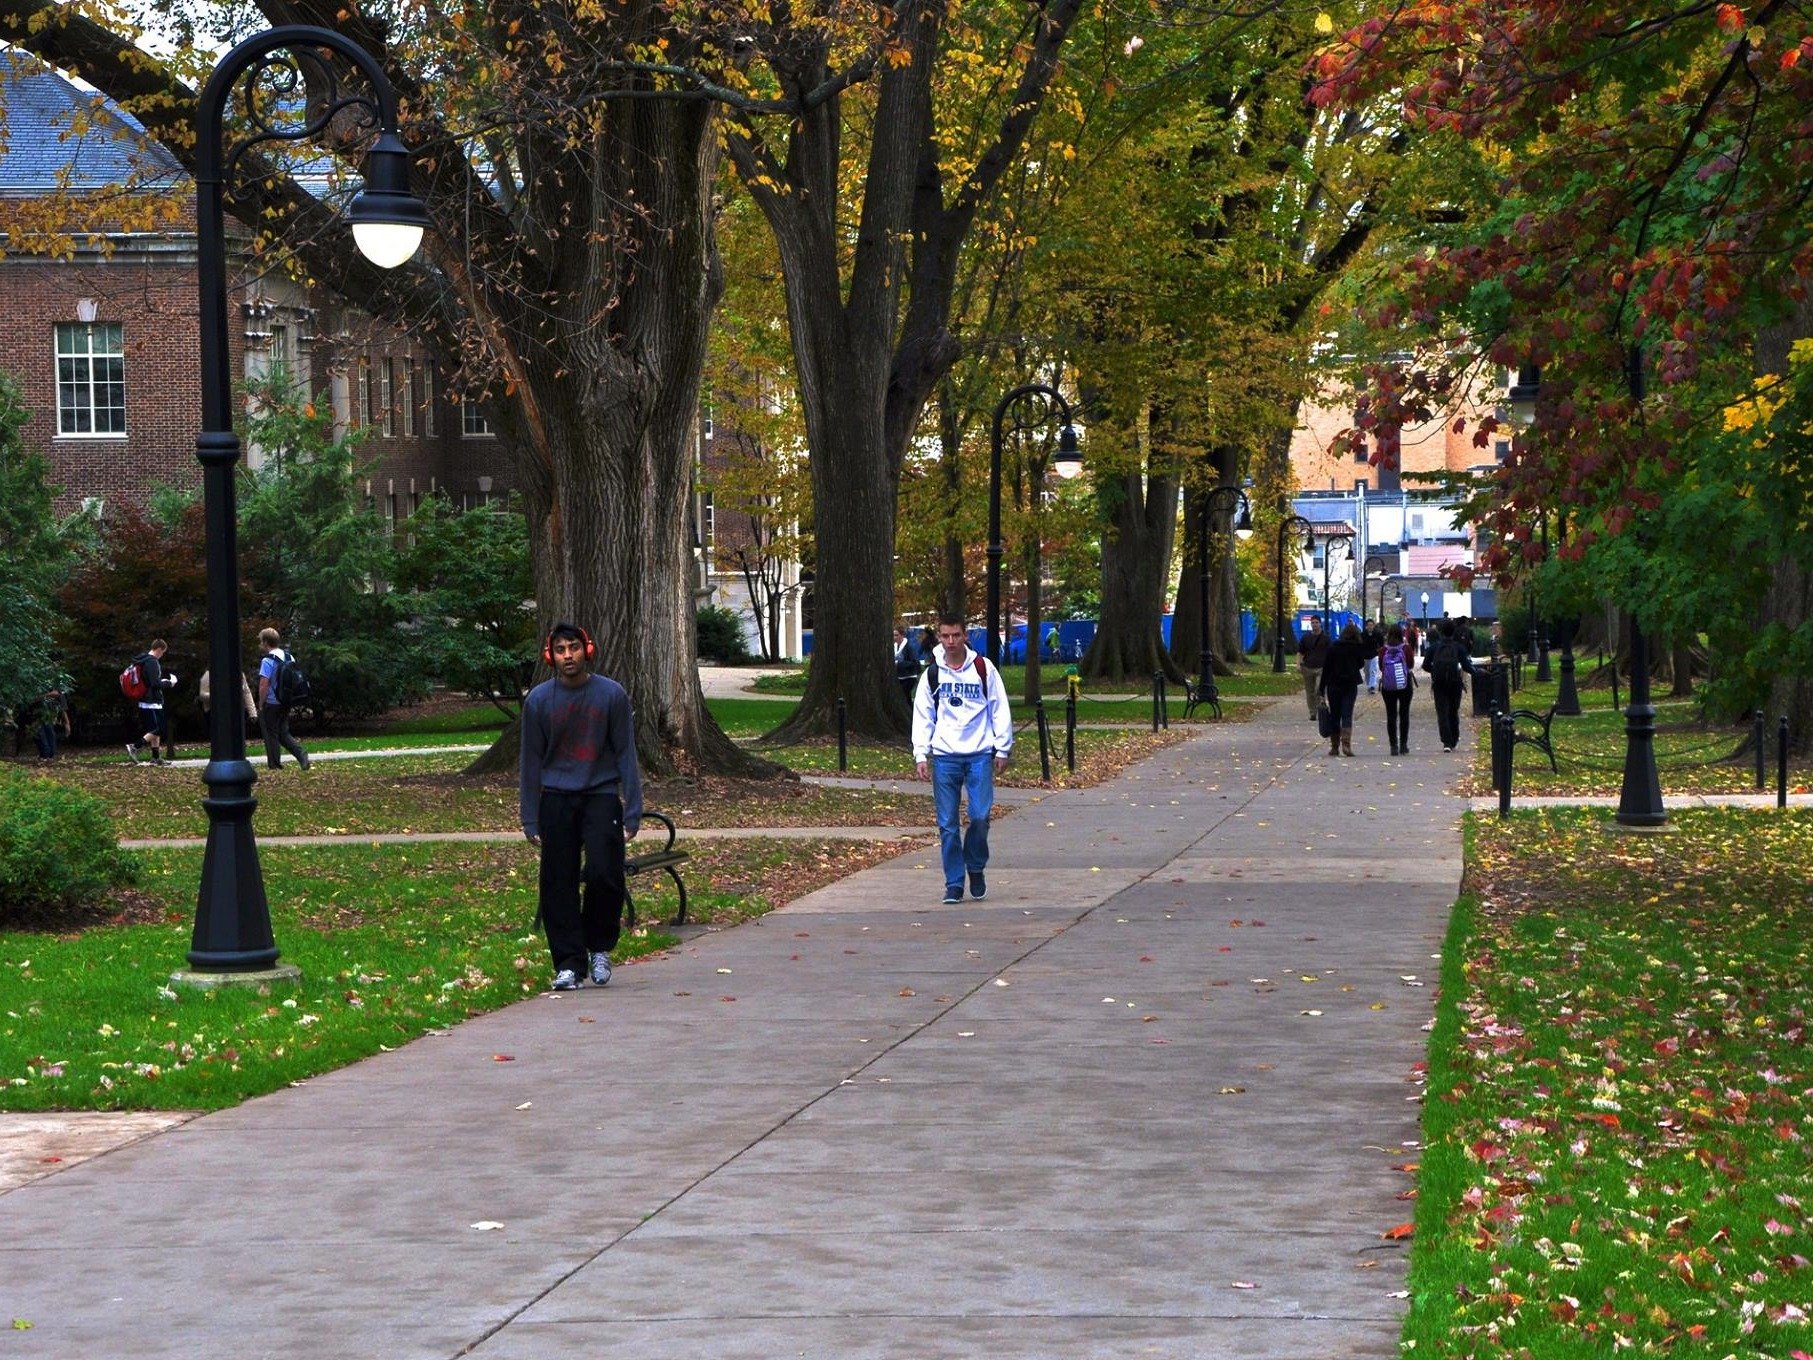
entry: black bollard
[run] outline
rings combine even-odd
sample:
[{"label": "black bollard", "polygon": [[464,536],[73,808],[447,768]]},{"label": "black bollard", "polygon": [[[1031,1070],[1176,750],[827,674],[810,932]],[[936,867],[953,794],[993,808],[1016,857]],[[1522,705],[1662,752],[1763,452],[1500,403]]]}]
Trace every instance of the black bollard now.
[{"label": "black bollard", "polygon": [[1035,701],[1035,715],[1039,741],[1041,764],[1041,779],[1049,784],[1052,776],[1051,769],[1050,736],[1048,718],[1043,697]]},{"label": "black bollard", "polygon": [[1508,713],[1501,716],[1497,721],[1502,730],[1500,742],[1502,750],[1502,771],[1498,782],[1499,800],[1499,814],[1501,819],[1508,817],[1511,810],[1515,740],[1515,720]]},{"label": "black bollard", "polygon": [[1499,790],[1501,775],[1501,741],[1500,712],[1495,706],[1489,718],[1489,767],[1490,785],[1495,793]]},{"label": "black bollard", "polygon": [[1160,687],[1162,683],[1162,673],[1154,672],[1152,679],[1152,708],[1151,729],[1153,733],[1158,733],[1160,726]]},{"label": "black bollard", "polygon": [[1614,711],[1621,709],[1622,705],[1620,698],[1619,677],[1616,662],[1614,657],[1612,665],[1611,679],[1612,683],[1612,707]]},{"label": "black bollard", "polygon": [[1074,774],[1076,769],[1075,738],[1077,723],[1077,699],[1076,686],[1072,683],[1066,699],[1066,762],[1069,773]]},{"label": "black bollard", "polygon": [[1780,717],[1778,727],[1777,762],[1777,808],[1786,808],[1787,802],[1790,726],[1788,717],[1784,714]]},{"label": "black bollard", "polygon": [[840,772],[847,772],[847,710],[845,698],[839,697],[836,702],[836,713],[838,752],[838,768]]},{"label": "black bollard", "polygon": [[1766,750],[1765,717],[1759,706],[1754,715],[1753,730],[1755,776],[1755,786],[1758,791],[1766,789]]}]

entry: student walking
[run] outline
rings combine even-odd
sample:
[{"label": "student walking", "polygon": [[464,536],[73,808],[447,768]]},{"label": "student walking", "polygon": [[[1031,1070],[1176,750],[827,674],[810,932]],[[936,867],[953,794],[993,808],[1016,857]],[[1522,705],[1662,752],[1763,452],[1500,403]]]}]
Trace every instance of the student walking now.
[{"label": "student walking", "polygon": [[70,714],[66,698],[61,688],[54,686],[45,691],[38,703],[38,723],[34,736],[40,760],[53,762],[58,755],[59,737],[67,738],[72,732]]},{"label": "student walking", "polygon": [[918,646],[905,626],[897,626],[894,632],[894,646],[895,676],[904,696],[910,703],[920,675],[922,657]]},{"label": "student walking", "polygon": [[1426,642],[1421,667],[1430,674],[1432,699],[1436,710],[1439,737],[1444,751],[1453,751],[1459,742],[1459,710],[1464,689],[1463,674],[1472,675],[1474,670],[1469,652],[1456,637],[1457,630],[1454,621],[1444,618]]},{"label": "student walking", "polygon": [[1352,737],[1354,707],[1363,677],[1366,652],[1359,627],[1350,622],[1344,626],[1339,639],[1328,647],[1325,665],[1319,676],[1320,696],[1325,698],[1334,720],[1334,733],[1331,737],[1329,755],[1353,756]]},{"label": "student walking", "polygon": [[[240,702],[246,718],[248,726],[258,722],[258,707],[245,676],[242,672],[239,676],[240,684]],[[211,672],[204,671],[198,683],[198,703],[205,719],[211,715]]]},{"label": "student walking", "polygon": [[1401,626],[1394,623],[1386,631],[1383,644],[1376,657],[1379,679],[1379,688],[1384,700],[1391,755],[1400,755],[1408,752],[1408,732],[1410,705],[1414,689],[1414,679],[1410,647]]},{"label": "student walking", "polygon": [[308,754],[291,732],[289,722],[291,707],[307,694],[297,687],[300,677],[293,655],[282,646],[280,635],[275,629],[267,628],[260,631],[259,640],[265,654],[260,664],[259,699],[268,767],[273,770],[281,768],[281,751],[288,751],[293,755],[302,771],[307,772],[310,766]]},{"label": "student walking", "polygon": [[1369,694],[1376,693],[1379,687],[1379,653],[1385,642],[1384,633],[1378,621],[1366,620],[1362,632],[1362,639],[1366,650],[1365,673],[1366,688]]},{"label": "student walking", "polygon": [[176,687],[178,677],[163,670],[162,660],[168,649],[168,643],[160,638],[153,641],[146,651],[136,656],[122,677],[122,688],[136,704],[137,726],[142,734],[138,742],[128,742],[125,749],[129,760],[137,764],[142,750],[149,749],[151,763],[158,766],[166,763],[164,750],[168,742],[168,726],[163,702],[165,692]]},{"label": "student walking", "polygon": [[1331,640],[1324,633],[1320,616],[1312,616],[1309,621],[1309,630],[1298,642],[1298,664],[1303,684],[1309,715],[1312,720],[1317,717],[1321,674],[1327,658]]},{"label": "student walking", "polygon": [[610,953],[618,944],[625,898],[625,841],[636,836],[644,809],[629,696],[618,683],[591,670],[597,647],[584,629],[565,621],[552,627],[541,656],[556,674],[531,690],[522,710],[519,785],[521,823],[528,841],[540,846],[539,911],[552,957],[554,990],[574,990],[587,975],[596,987],[610,983]]},{"label": "student walking", "polygon": [[[970,895],[978,900],[987,896],[988,830],[994,791],[994,776],[1007,766],[1014,738],[1007,695],[998,670],[968,647],[962,619],[941,613],[937,630],[939,645],[915,694],[912,739],[916,778],[932,780],[937,823],[940,831],[946,905],[962,901],[966,871]],[[959,794],[968,796],[968,832],[959,833]]]}]

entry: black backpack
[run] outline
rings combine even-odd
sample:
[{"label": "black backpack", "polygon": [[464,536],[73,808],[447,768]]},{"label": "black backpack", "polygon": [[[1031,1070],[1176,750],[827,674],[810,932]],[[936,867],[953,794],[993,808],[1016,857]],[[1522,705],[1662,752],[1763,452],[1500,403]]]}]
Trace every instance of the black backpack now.
[{"label": "black backpack", "polygon": [[1458,658],[1458,644],[1452,639],[1440,639],[1430,649],[1428,655],[1428,667],[1433,681],[1446,689],[1461,684],[1461,669]]},{"label": "black backpack", "polygon": [[[939,712],[941,687],[936,675],[939,664],[936,653],[933,653],[932,659],[924,674],[932,709],[932,722],[936,724]],[[978,654],[975,660],[976,671],[984,691],[984,706],[988,701],[988,670],[986,660]]]},{"label": "black backpack", "polygon": [[309,680],[288,651],[276,653],[276,664],[270,688],[271,695],[277,704],[284,707],[291,707],[307,701],[312,695]]}]

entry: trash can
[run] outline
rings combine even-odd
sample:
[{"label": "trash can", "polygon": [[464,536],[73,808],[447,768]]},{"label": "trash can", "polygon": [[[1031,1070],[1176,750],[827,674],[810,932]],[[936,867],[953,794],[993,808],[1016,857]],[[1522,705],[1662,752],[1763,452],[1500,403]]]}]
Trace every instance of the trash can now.
[{"label": "trash can", "polygon": [[1472,716],[1489,716],[1494,710],[1494,701],[1499,692],[1506,667],[1502,659],[1483,663],[1476,658],[1474,662],[1474,672],[1472,680]]}]

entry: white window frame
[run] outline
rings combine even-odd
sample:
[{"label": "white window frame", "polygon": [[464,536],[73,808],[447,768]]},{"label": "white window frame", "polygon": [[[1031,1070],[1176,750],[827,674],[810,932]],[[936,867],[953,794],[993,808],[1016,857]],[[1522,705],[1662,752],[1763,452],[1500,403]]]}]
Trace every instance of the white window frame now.
[{"label": "white window frame", "polygon": [[[122,439],[127,437],[123,323],[69,322],[56,324],[53,348],[56,368],[57,432],[61,438]],[[119,405],[97,406],[96,388],[118,388]],[[116,365],[111,381],[105,374],[97,381],[96,364],[110,362]],[[96,349],[97,336],[104,342],[111,340],[116,347]],[[104,414],[112,428],[97,428]],[[85,420],[88,428],[70,428],[80,420]]]},{"label": "white window frame", "polygon": [[381,429],[384,437],[393,437],[397,434],[395,366],[395,359],[386,355],[382,361],[379,377],[379,400],[382,413]]},{"label": "white window frame", "polygon": [[481,403],[468,398],[461,402],[462,438],[486,438],[494,436],[494,432],[489,425]]},{"label": "white window frame", "polygon": [[366,428],[371,422],[371,366],[369,356],[359,355],[358,360],[357,388],[352,425],[356,428]]},{"label": "white window frame", "polygon": [[412,357],[406,357],[403,362],[404,374],[402,404],[402,432],[405,437],[415,437],[417,430],[417,390],[418,368],[417,361]]}]

